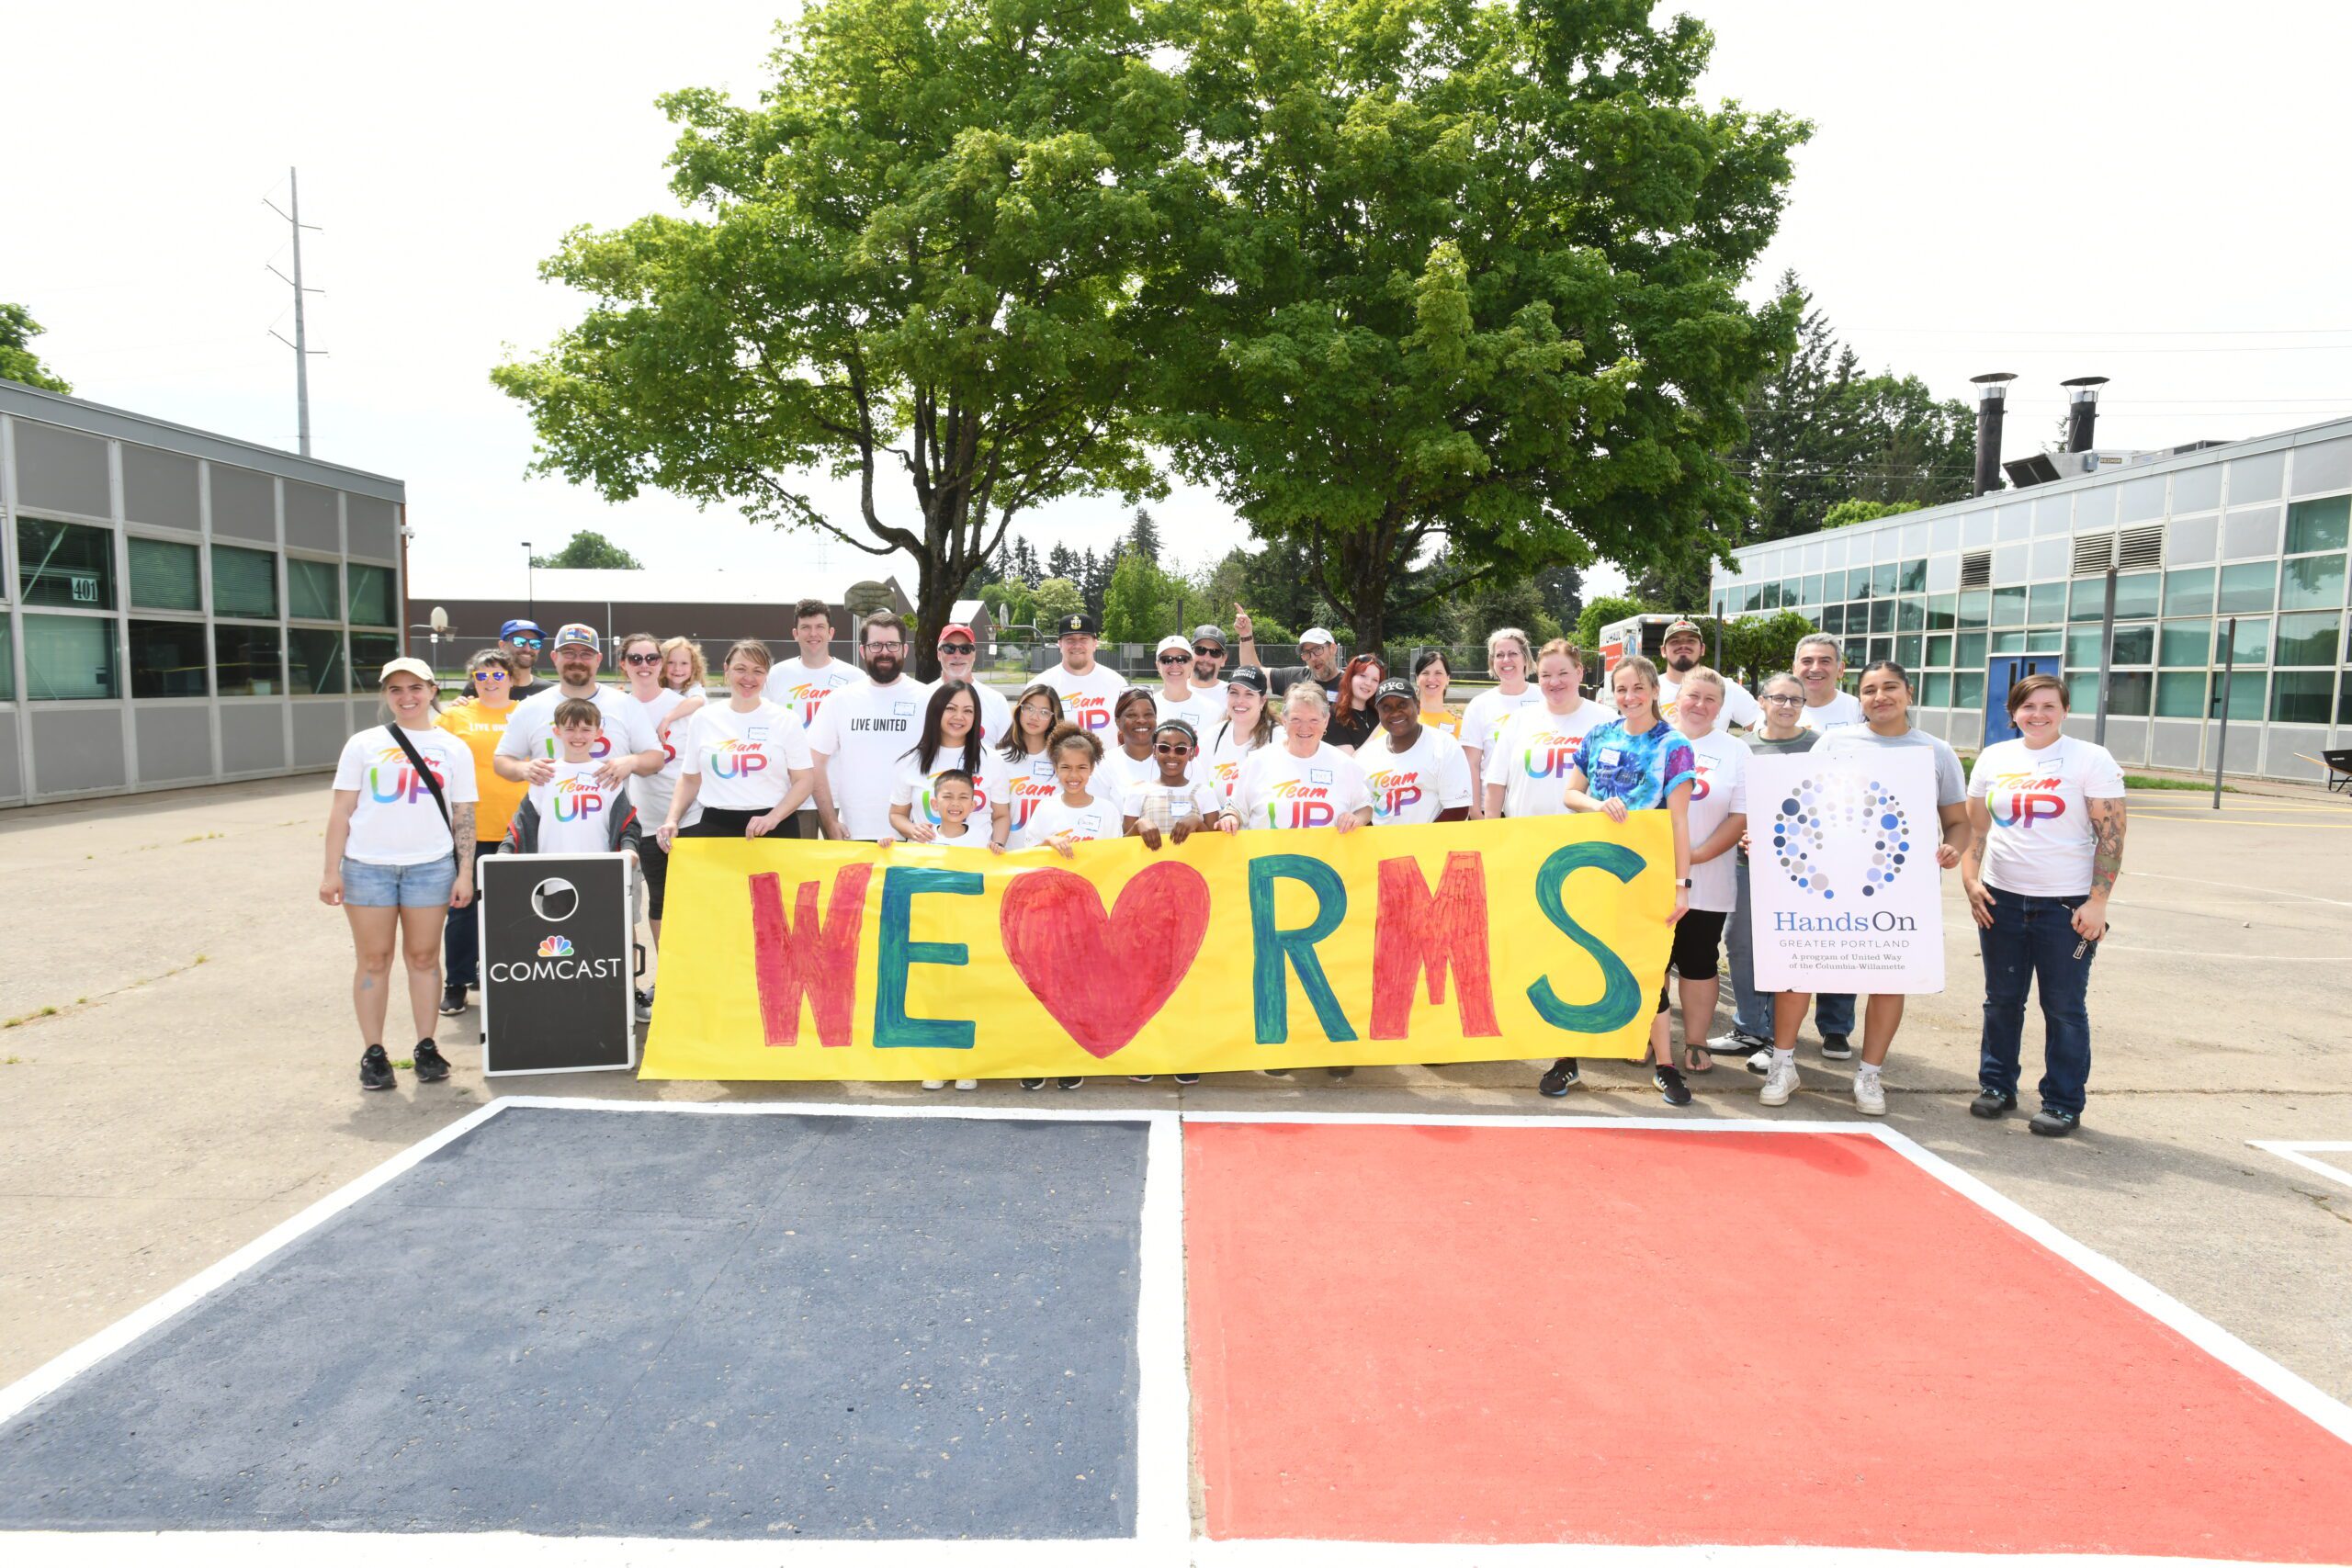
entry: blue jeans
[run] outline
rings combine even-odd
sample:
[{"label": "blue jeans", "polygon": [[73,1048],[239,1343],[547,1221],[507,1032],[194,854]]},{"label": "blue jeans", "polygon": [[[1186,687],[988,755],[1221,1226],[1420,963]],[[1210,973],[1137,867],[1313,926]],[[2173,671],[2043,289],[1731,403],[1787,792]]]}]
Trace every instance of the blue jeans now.
[{"label": "blue jeans", "polygon": [[[466,908],[449,908],[445,925],[445,986],[479,987],[479,913],[470,903]],[[499,851],[503,841],[495,840],[478,842],[475,864]],[[477,898],[479,895],[479,878],[477,874]]]},{"label": "blue jeans", "polygon": [[358,861],[346,856],[341,862],[345,904],[350,907],[422,908],[447,906],[456,880],[456,859],[452,853],[435,861],[406,865],[391,865]]},{"label": "blue jeans", "polygon": [[2091,1049],[2085,993],[2098,944],[2089,943],[2078,958],[2075,952],[2083,942],[2071,926],[2072,915],[2082,900],[2019,895],[1993,887],[1993,926],[1979,931],[1985,989],[1980,1062],[1980,1088],[2015,1095],[2018,1081],[2022,1028],[2030,987],[2037,985],[2045,1027],[2045,1071],[2039,1087],[2043,1108],[2079,1115],[2085,1105]]},{"label": "blue jeans", "polygon": [[[1736,908],[1724,932],[1735,999],[1734,1026],[1738,1032],[1770,1042],[1774,1036],[1771,996],[1758,991],[1754,983],[1749,864],[1740,861],[1736,869]],[[1850,1034],[1853,1031],[1856,998],[1851,995],[1821,994],[1815,998],[1816,1028],[1823,1033]]]}]

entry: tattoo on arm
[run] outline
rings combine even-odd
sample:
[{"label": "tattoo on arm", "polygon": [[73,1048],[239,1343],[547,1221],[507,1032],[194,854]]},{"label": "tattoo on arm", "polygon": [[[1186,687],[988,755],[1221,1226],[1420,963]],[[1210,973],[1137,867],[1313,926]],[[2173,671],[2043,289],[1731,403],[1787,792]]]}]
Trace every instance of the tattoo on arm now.
[{"label": "tattoo on arm", "polygon": [[2092,892],[2103,895],[2110,894],[2120,873],[2126,833],[2126,802],[2120,797],[2110,799],[2093,799],[2086,804],[2095,839]]},{"label": "tattoo on arm", "polygon": [[452,829],[457,859],[457,869],[461,875],[469,870],[477,848],[475,826],[477,806],[469,801],[452,805]]}]

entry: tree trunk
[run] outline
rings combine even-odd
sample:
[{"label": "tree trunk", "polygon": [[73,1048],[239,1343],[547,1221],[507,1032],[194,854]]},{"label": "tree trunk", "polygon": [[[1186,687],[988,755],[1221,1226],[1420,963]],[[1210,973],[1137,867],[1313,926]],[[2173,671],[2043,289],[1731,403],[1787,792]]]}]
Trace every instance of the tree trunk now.
[{"label": "tree trunk", "polygon": [[939,633],[947,622],[962,576],[936,549],[927,552],[919,564],[915,610],[917,627],[910,639],[917,645],[910,651],[909,667],[918,679],[933,683],[941,677],[936,646]]}]

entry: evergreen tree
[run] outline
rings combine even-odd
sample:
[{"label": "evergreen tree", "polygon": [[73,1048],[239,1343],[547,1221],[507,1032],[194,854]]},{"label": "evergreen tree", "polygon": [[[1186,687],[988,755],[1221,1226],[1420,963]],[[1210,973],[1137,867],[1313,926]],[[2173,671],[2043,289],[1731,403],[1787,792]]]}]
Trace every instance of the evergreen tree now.
[{"label": "evergreen tree", "polygon": [[1080,579],[1080,559],[1064,543],[1057,542],[1048,552],[1046,564],[1046,577],[1066,580],[1076,582]]},{"label": "evergreen tree", "polygon": [[1161,541],[1156,521],[1148,508],[1138,505],[1135,512],[1133,521],[1125,541],[1126,545],[1141,555],[1145,561],[1157,568],[1160,563]]}]

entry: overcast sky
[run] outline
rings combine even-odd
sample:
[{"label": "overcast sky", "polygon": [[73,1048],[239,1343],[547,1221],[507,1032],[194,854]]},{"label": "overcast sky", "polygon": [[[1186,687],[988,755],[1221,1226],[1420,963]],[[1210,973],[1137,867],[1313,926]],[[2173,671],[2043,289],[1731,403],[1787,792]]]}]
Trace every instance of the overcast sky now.
[{"label": "overcast sky", "polygon": [[[262,203],[286,200],[286,166],[301,168],[307,281],[327,291],[310,307],[314,454],[407,481],[417,593],[522,592],[524,539],[550,550],[578,527],[596,527],[650,563],[798,576],[826,592],[870,571],[869,558],[660,496],[616,508],[560,480],[526,477],[532,439],[525,414],[485,378],[508,350],[541,346],[578,309],[534,271],[567,230],[670,209],[661,162],[673,137],[651,100],[666,89],[706,84],[750,96],[762,83],[777,5],[415,4],[398,8],[117,4],[17,11],[8,22],[8,152],[0,161],[0,299],[22,301],[49,330],[36,349],[86,398],[291,450],[296,437],[291,355],[266,334],[290,331],[284,226]],[[1812,118],[1784,221],[1750,291],[1792,266],[1870,365],[1921,374],[1939,396],[1969,398],[1972,373],[2017,371],[2007,455],[2034,450],[2062,413],[2061,378],[2108,374],[2101,446],[2250,436],[2352,412],[2342,62],[2352,54],[2352,7],[2328,0],[2211,5],[1981,3],[1971,6],[1693,0],[1719,40],[1705,95]],[[1158,508],[1166,538],[1188,563],[1220,553],[1246,532],[1211,495],[1183,491]],[[1102,546],[1124,521],[1110,497],[1029,517],[1029,536]]]}]

